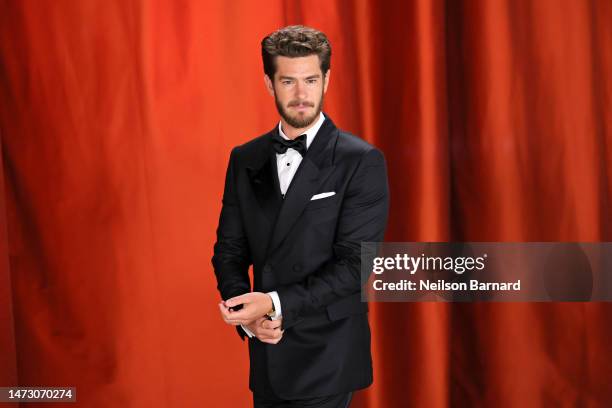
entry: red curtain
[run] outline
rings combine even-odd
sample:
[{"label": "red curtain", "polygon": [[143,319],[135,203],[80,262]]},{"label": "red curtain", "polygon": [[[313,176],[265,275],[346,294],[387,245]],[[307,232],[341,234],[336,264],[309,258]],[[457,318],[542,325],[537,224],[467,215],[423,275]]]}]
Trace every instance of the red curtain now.
[{"label": "red curtain", "polygon": [[[263,36],[279,27],[300,22],[326,31],[333,45],[331,80],[325,108],[337,124],[382,148],[388,161],[392,203],[387,238],[391,241],[612,241],[612,2],[607,0],[351,1],[16,1],[0,0],[0,114],[2,161],[0,168],[0,376],[0,385],[77,386],[78,406],[107,407],[249,406],[247,347],[220,319],[216,306],[218,296],[210,261],[229,149],[271,129],[278,119],[273,102],[264,89],[259,43]],[[523,304],[372,304],[371,310],[375,371],[375,385],[357,395],[353,407],[456,406],[606,406],[612,402],[612,308],[605,303]]]}]

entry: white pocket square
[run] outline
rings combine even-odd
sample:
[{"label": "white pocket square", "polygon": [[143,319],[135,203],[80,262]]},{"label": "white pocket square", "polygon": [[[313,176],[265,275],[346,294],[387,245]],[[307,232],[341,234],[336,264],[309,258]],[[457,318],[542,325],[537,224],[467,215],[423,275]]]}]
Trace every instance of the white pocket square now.
[{"label": "white pocket square", "polygon": [[311,201],[321,199],[332,196],[336,194],[335,192],[323,192],[325,193],[320,193],[312,196]]}]

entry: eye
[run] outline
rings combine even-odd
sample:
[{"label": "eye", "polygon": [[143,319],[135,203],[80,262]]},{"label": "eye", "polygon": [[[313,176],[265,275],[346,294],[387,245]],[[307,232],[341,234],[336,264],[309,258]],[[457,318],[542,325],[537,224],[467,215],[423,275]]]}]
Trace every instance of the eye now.
[{"label": "eye", "polygon": [[307,79],[307,83],[310,84],[314,84],[318,81],[317,80],[316,78],[312,79]]},{"label": "eye", "polygon": [[289,85],[293,82],[290,80],[283,80],[280,82],[284,85]]}]

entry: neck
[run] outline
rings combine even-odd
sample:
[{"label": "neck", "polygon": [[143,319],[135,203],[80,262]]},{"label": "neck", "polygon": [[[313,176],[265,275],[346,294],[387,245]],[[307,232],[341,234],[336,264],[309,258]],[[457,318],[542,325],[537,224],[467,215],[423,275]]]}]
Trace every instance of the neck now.
[{"label": "neck", "polygon": [[282,118],[281,119],[281,123],[282,129],[284,133],[288,138],[293,140],[294,139],[299,136],[305,133],[315,122],[311,123],[309,126],[301,128],[295,128],[290,125]]}]

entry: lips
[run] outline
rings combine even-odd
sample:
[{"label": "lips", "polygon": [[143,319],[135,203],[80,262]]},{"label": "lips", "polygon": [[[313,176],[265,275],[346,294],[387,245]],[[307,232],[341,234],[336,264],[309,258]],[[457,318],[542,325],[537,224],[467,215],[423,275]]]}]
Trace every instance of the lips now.
[{"label": "lips", "polygon": [[309,104],[295,104],[290,106],[291,107],[298,110],[304,110],[308,108],[313,107]]}]

